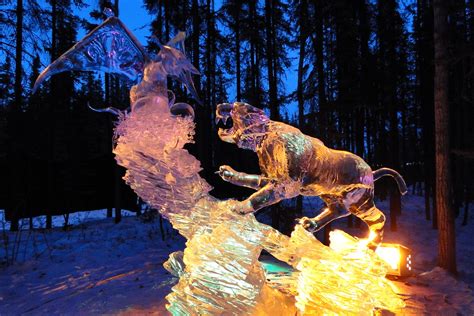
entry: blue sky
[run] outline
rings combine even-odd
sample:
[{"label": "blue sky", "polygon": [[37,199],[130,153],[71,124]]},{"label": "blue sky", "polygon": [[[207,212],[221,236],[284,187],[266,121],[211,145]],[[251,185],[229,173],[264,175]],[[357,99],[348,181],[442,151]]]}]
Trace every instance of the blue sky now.
[{"label": "blue sky", "polygon": [[[150,35],[150,24],[153,18],[147,12],[143,6],[142,1],[136,0],[120,0],[119,5],[119,17],[144,45],[146,42],[146,37]],[[86,18],[90,20],[90,12],[96,9],[97,4],[95,3],[98,1],[88,1],[89,6],[81,10],[78,10],[78,15],[81,17]],[[78,34],[78,39],[82,38],[85,34],[85,30],[81,30]]]}]

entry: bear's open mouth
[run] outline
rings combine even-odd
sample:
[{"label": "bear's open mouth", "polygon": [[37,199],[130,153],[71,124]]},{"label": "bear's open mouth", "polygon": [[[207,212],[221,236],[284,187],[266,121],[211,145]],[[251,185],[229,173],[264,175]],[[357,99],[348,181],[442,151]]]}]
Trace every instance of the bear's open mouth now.
[{"label": "bear's open mouth", "polygon": [[233,122],[231,113],[233,108],[233,104],[224,103],[218,105],[216,109],[216,115],[215,119],[217,128],[219,126],[218,133],[220,139],[226,142],[234,143],[233,136],[235,131],[234,130]]},{"label": "bear's open mouth", "polygon": [[225,129],[229,129],[233,127],[233,123],[232,116],[220,117],[216,116],[216,126],[219,128]]}]

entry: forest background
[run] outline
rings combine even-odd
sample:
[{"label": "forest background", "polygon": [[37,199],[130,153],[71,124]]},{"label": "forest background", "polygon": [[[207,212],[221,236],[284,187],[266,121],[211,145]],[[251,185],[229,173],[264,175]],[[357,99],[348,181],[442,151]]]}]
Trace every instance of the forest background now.
[{"label": "forest background", "polygon": [[[413,193],[425,196],[425,217],[437,228],[435,165],[435,37],[433,0],[268,0],[252,1],[176,0],[114,1],[58,0],[2,0],[0,4],[0,115],[0,208],[4,208],[12,230],[18,229],[19,219],[47,215],[46,227],[51,227],[51,216],[104,208],[119,222],[122,209],[142,211],[142,203],[122,181],[124,170],[117,166],[112,155],[114,116],[91,112],[87,105],[125,109],[129,106],[128,92],[132,84],[114,75],[81,72],[63,73],[43,84],[35,95],[31,93],[33,83],[42,69],[63,53],[104,19],[103,8],[112,8],[118,17],[127,16],[133,30],[151,52],[159,50],[151,35],[165,43],[179,31],[187,31],[186,54],[202,75],[193,78],[203,104],[198,106],[176,82],[169,85],[179,100],[195,105],[196,119],[195,143],[188,148],[202,163],[202,174],[215,188],[213,192],[218,197],[246,197],[252,191],[225,183],[214,173],[223,163],[250,173],[259,173],[256,155],[218,140],[214,116],[216,104],[223,102],[243,101],[264,109],[272,119],[286,122],[321,140],[329,147],[351,151],[362,157],[375,169],[384,166],[400,171]],[[438,118],[448,124],[450,179],[449,213],[467,223],[469,206],[473,199],[474,117],[474,0],[452,0],[444,3],[447,26],[446,48],[448,115]],[[298,198],[291,202],[274,206],[263,212],[270,215],[272,225],[284,232],[291,232],[295,218],[301,216],[302,200]],[[390,198],[390,227],[396,230],[396,219],[403,210],[400,197],[392,180],[378,180],[376,187],[378,198]],[[361,225],[358,220],[349,216],[347,225]]]}]

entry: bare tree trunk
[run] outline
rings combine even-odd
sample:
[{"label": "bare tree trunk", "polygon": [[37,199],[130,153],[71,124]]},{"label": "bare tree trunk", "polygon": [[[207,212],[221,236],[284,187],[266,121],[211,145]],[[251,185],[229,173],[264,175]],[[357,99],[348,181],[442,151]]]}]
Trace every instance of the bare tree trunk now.
[{"label": "bare tree trunk", "polygon": [[23,0],[17,0],[16,17],[17,18],[16,25],[16,53],[15,60],[16,64],[15,69],[15,104],[16,110],[20,109],[22,101],[22,75],[23,69],[22,64],[23,48],[22,50],[23,38],[23,15],[24,13]]},{"label": "bare tree trunk", "polygon": [[359,0],[359,25],[360,45],[361,67],[361,78],[360,87],[362,95],[361,98],[361,108],[357,110],[356,131],[356,152],[360,157],[364,157],[365,152],[364,133],[364,128],[366,119],[365,110],[369,102],[370,85],[369,72],[369,47],[370,29],[367,11],[367,5],[365,0]]},{"label": "bare tree trunk", "polygon": [[[258,33],[254,32],[252,34],[252,40],[254,48],[254,57],[255,55],[254,64],[254,70],[255,70],[253,74],[254,80],[255,104],[259,104],[262,99],[261,94],[261,84],[262,84],[260,76],[261,74],[260,65],[261,55],[260,51],[261,39]],[[257,5],[254,1],[250,1],[250,14],[252,20],[259,18],[257,14]]]},{"label": "bare tree trunk", "polygon": [[[115,199],[114,203],[115,213],[115,223],[119,223],[122,219],[121,206],[121,186],[122,180],[121,173],[121,169],[114,160],[114,167],[115,179],[114,183]],[[114,93],[117,98],[120,90],[119,78],[113,78],[114,86],[113,84],[114,89]],[[119,17],[119,0],[115,0],[114,3],[115,16]],[[116,106],[119,104],[113,104]]]},{"label": "bare tree trunk", "polygon": [[[24,11],[23,4],[23,0],[17,0],[16,13],[16,44],[15,67],[15,74],[14,95],[15,97],[13,110],[8,120],[10,137],[8,149],[8,164],[13,165],[18,161],[17,152],[14,138],[17,134],[16,130],[18,125],[17,122],[22,104],[22,75],[23,71],[22,64],[23,48],[22,50],[23,38],[23,15]],[[6,209],[6,213],[12,213],[12,216],[10,228],[11,231],[19,231],[19,209],[13,205],[15,205],[15,198],[13,198],[11,193],[9,193],[9,204],[7,208],[12,209],[10,210]],[[15,176],[12,170],[9,170],[10,178]]]},{"label": "bare tree trunk", "polygon": [[[251,80],[251,96],[249,99],[250,104],[258,104],[260,100],[256,97],[257,95],[257,82],[256,80],[257,76],[256,72],[259,71],[256,67],[257,51],[256,42],[258,41],[258,37],[253,31],[250,37],[250,58]],[[255,21],[256,9],[256,5],[254,1],[249,1],[249,16],[251,21]]]},{"label": "bare tree trunk", "polygon": [[306,15],[307,7],[306,0],[300,0],[300,20],[299,49],[298,73],[297,86],[297,90],[298,112],[298,124],[300,129],[304,129],[304,87],[303,83],[304,71],[304,61],[306,53],[306,19]]},{"label": "bare tree trunk", "polygon": [[[110,90],[111,86],[110,81],[111,83],[111,77],[109,73],[105,73],[104,79],[105,89],[105,105],[108,106],[112,106],[111,101],[111,96]],[[110,117],[108,117],[108,123],[109,127],[108,132],[108,139],[112,141],[113,134],[114,118]],[[114,173],[115,175],[116,164],[115,160],[112,159],[114,164],[111,176],[111,183],[114,183],[114,194],[115,192],[115,180]],[[113,213],[111,205],[107,208],[107,218],[111,218],[113,217]],[[110,199],[108,203],[114,204],[113,203],[115,202]],[[112,156],[113,158],[113,153]]]},{"label": "bare tree trunk", "polygon": [[[199,53],[199,40],[200,26],[199,7],[198,0],[193,0],[192,3],[192,20],[193,28],[192,26],[193,31],[192,38],[192,46],[193,50],[192,55],[192,63],[196,68],[199,72],[200,68]],[[198,94],[200,91],[200,81],[196,81],[196,87]]]},{"label": "bare tree trunk", "polygon": [[[431,62],[434,58],[433,53],[432,39],[433,15],[432,5],[427,0],[417,0],[417,22],[416,26],[417,42],[417,58],[416,63],[418,70],[417,74],[419,89],[418,93],[420,101],[421,111],[421,123],[423,132],[422,136],[423,142],[424,180],[425,216],[427,220],[432,220],[431,195],[433,187],[434,172],[433,161],[434,152],[433,151],[433,123],[434,119],[433,114],[433,70],[433,66]],[[435,227],[435,221],[433,218],[433,224]]]},{"label": "bare tree trunk", "polygon": [[[55,185],[54,180],[55,175],[54,168],[54,140],[55,136],[53,124],[54,126],[54,109],[57,102],[58,78],[51,78],[50,105],[48,120],[47,124],[50,125],[48,135],[49,139],[48,141],[49,145],[48,160],[48,177],[47,181],[48,189],[48,207],[46,217],[46,229],[52,229],[52,215],[49,213],[52,212],[52,201],[55,197],[54,190]],[[51,51],[50,56],[52,61],[56,60],[58,54],[57,41],[57,27],[58,5],[57,0],[53,0],[51,4],[52,5],[51,36]]]},{"label": "bare tree trunk", "polygon": [[[304,60],[306,56],[306,45],[307,33],[306,29],[307,25],[307,0],[300,0],[300,12],[299,17],[300,21],[299,48],[298,74],[297,85],[298,114],[298,122],[299,128],[303,130],[305,129],[304,108],[304,86],[303,82],[304,76]],[[295,216],[301,216],[303,212],[303,197],[298,195],[296,202],[296,209]]]},{"label": "bare tree trunk", "polygon": [[235,37],[235,43],[236,49],[235,47],[236,69],[236,83],[237,85],[236,90],[236,95],[237,101],[241,101],[241,66],[240,45],[240,4],[238,9],[237,7],[236,14],[235,19],[234,19],[236,24],[235,31],[236,32]]},{"label": "bare tree trunk", "polygon": [[[212,44],[213,38],[211,21],[211,0],[206,0],[206,17],[207,27],[206,50],[206,54],[205,52],[206,60],[206,99],[211,109],[214,104],[212,104],[212,65],[212,60],[211,56],[212,52]],[[212,115],[212,113],[209,114]]]},{"label": "bare tree trunk", "polygon": [[266,36],[267,58],[268,83],[269,89],[269,100],[270,118],[273,120],[280,120],[279,110],[279,106],[277,98],[277,88],[275,74],[274,63],[274,59],[276,58],[274,50],[274,38],[275,34],[274,30],[273,11],[273,0],[265,0],[265,20]]},{"label": "bare tree trunk", "polygon": [[450,197],[450,171],[449,142],[449,114],[448,91],[448,59],[447,42],[448,38],[447,33],[447,14],[446,3],[442,0],[434,0],[433,4],[434,10],[434,31],[435,65],[434,93],[435,105],[435,150],[436,172],[436,210],[438,222],[439,239],[438,240],[438,265],[454,274],[456,273],[455,230],[454,221]]},{"label": "bare tree trunk", "polygon": [[[324,63],[323,46],[324,42],[323,23],[323,2],[319,0],[316,3],[316,9],[315,24],[316,28],[315,32],[316,34],[316,38],[313,43],[315,47],[316,61],[317,74],[318,82],[318,90],[319,110],[321,114],[319,119],[320,131],[320,135],[324,142],[328,141],[327,127],[328,125],[328,110],[326,104],[325,81]],[[315,109],[311,109],[313,113]]]}]

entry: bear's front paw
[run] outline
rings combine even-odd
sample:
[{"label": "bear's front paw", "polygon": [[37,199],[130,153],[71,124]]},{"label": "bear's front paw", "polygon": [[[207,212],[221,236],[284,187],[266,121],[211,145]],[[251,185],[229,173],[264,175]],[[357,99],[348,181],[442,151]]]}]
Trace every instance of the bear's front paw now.
[{"label": "bear's front paw", "polygon": [[225,181],[230,182],[236,178],[237,174],[237,172],[232,168],[231,167],[226,165],[223,165],[219,167],[219,171],[217,171],[217,174]]}]

